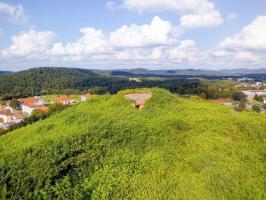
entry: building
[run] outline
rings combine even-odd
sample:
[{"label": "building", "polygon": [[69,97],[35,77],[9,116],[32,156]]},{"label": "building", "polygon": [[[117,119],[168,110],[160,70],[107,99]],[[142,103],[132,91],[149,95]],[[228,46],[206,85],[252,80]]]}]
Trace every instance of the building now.
[{"label": "building", "polygon": [[265,95],[266,95],[266,90],[246,90],[248,91],[243,91],[244,94],[248,96],[246,97],[250,100],[253,100],[255,96],[256,95],[260,95],[258,96]]},{"label": "building", "polygon": [[41,97],[28,97],[30,98],[26,98],[20,99],[18,100],[20,104],[22,112],[26,114],[31,115],[34,110],[48,111],[48,107],[44,106],[45,102],[44,101]]},{"label": "building", "polygon": [[0,112],[0,119],[4,120],[3,121],[3,123],[7,123],[11,122],[12,118],[12,110],[11,110],[8,108],[3,108],[5,109],[1,109]]},{"label": "building", "polygon": [[56,96],[58,97],[54,97],[52,101],[54,103],[60,103],[64,105],[70,105],[76,103],[76,101],[67,96]]},{"label": "building", "polygon": [[90,93],[86,94],[80,96],[81,100],[81,101],[85,101],[95,96],[96,95],[88,94]]},{"label": "building", "polygon": [[21,111],[16,110],[11,108],[7,106],[8,107],[1,108],[0,111],[0,127],[4,129],[7,129],[14,124],[20,123],[25,118],[21,112]]}]

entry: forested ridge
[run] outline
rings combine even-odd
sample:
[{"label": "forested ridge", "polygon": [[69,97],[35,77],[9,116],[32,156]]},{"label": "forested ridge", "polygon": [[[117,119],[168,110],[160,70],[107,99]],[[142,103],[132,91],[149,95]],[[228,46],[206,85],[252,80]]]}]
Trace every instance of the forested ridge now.
[{"label": "forested ridge", "polygon": [[90,70],[74,68],[58,68],[47,67],[43,68],[35,68],[11,74],[0,76],[0,95],[4,99],[8,99],[38,95],[59,94],[79,94],[88,92],[98,94],[107,94],[105,93],[114,94],[124,89],[145,88],[154,88],[154,87],[166,89],[173,93],[184,94],[195,94],[207,99],[216,98],[231,98],[233,93],[238,89],[234,87],[237,84],[233,81],[214,80],[192,79],[162,79],[142,78],[141,82],[131,81],[125,77],[113,77],[110,75],[101,75]]},{"label": "forested ridge", "polygon": [[89,70],[74,68],[54,68],[46,67],[44,68],[34,68],[29,70],[18,72],[13,74],[0,76],[0,96],[14,97],[29,96],[62,93],[72,93],[85,92],[92,88],[96,87],[104,93],[109,93],[113,94],[123,89],[145,87],[160,87],[168,89],[173,92],[179,92],[181,93],[192,92],[193,88],[197,88],[198,80],[192,80],[169,79],[165,80],[147,80],[139,83],[137,82],[131,81],[127,78],[112,77],[100,75]]}]

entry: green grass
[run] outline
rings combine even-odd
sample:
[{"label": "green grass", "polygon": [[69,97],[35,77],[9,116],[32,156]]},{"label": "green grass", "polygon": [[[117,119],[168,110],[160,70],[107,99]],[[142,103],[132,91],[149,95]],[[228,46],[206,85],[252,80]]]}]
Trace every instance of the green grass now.
[{"label": "green grass", "polygon": [[[44,100],[49,102],[53,100],[53,98],[57,97],[58,96],[62,96],[62,94],[55,94],[53,95],[47,95],[43,97]],[[68,97],[76,101],[80,101],[81,100],[80,97],[82,95],[67,95]]]},{"label": "green grass", "polygon": [[141,91],[135,90],[124,91],[115,96],[100,96],[63,111],[47,119],[0,137],[0,199],[146,199],[242,199],[265,199],[265,182],[266,178],[265,159],[266,119],[264,115],[252,112],[234,113],[227,107],[204,101],[179,98],[163,90],[152,89],[153,97],[146,102],[144,109],[140,110],[133,108],[132,103],[124,98],[124,94]]}]

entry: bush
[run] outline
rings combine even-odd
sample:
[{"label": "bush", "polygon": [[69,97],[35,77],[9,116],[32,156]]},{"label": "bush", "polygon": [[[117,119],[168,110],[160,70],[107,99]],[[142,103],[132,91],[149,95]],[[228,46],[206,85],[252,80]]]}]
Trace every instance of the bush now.
[{"label": "bush", "polygon": [[247,101],[247,96],[242,92],[235,92],[232,94],[232,98],[237,101]]},{"label": "bush", "polygon": [[244,101],[240,101],[239,105],[236,107],[235,106],[235,110],[238,112],[241,112],[245,110],[246,108],[246,102]]},{"label": "bush", "polygon": [[252,108],[252,110],[259,113],[260,112],[261,112],[260,106],[258,105],[253,105]]}]

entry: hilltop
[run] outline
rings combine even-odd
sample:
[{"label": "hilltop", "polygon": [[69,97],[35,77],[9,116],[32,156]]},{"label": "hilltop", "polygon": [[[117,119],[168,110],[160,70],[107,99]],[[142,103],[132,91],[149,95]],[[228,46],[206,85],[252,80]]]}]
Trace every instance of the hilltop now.
[{"label": "hilltop", "polygon": [[[67,109],[48,118],[0,137],[0,198],[26,199],[173,199],[265,199],[265,160],[266,118],[259,114],[251,112],[235,113],[229,108],[202,100],[184,99],[160,89],[144,89],[142,90],[128,90],[120,92],[115,96],[106,95],[97,97],[73,107]],[[127,94],[148,92],[152,94],[151,98],[146,101],[143,109],[137,109],[132,106],[131,100],[124,98]]]}]

